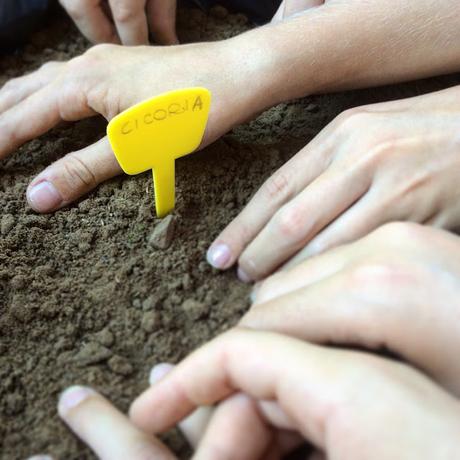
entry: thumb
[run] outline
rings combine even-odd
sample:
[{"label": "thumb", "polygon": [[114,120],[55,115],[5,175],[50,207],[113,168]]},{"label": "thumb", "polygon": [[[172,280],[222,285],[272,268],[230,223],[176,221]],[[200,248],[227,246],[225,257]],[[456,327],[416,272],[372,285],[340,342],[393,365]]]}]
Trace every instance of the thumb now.
[{"label": "thumb", "polygon": [[31,207],[39,213],[49,213],[68,205],[89,192],[101,183],[121,173],[122,171],[111,149],[108,139],[104,138],[92,145],[78,151],[70,153],[47,168],[32,181],[27,190],[27,199]]}]

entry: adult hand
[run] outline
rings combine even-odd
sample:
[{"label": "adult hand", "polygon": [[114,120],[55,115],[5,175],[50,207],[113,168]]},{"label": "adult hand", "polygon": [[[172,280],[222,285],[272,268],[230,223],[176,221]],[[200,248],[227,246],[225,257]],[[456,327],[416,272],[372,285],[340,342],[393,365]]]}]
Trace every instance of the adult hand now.
[{"label": "adult hand", "polygon": [[83,35],[93,43],[121,43],[125,45],[145,45],[149,43],[149,27],[158,43],[168,45],[178,43],[176,32],[176,16],[177,0],[58,0],[71,17]]},{"label": "adult hand", "polygon": [[[367,106],[350,110],[341,115],[328,126],[306,147],[281,168],[264,184],[244,210],[220,235],[211,247],[208,256],[209,261],[219,268],[227,268],[238,260],[240,277],[245,281],[262,279],[291,258],[296,262],[341,244],[355,240],[387,222],[403,220],[418,222],[449,229],[456,228],[460,223],[460,205],[458,185],[460,170],[460,86],[439,92],[405,100]],[[215,257],[216,250],[218,254],[227,252],[227,260]]]},{"label": "adult hand", "polygon": [[242,326],[287,334],[316,343],[329,343],[364,347],[370,350],[390,350],[423,371],[456,395],[460,397],[460,365],[453,352],[460,348],[460,326],[457,319],[460,313],[460,238],[447,232],[415,224],[393,223],[380,228],[359,241],[315,257],[291,269],[275,274],[255,289],[255,304],[240,322]]},{"label": "adult hand", "polygon": [[[258,111],[263,84],[260,79],[260,92],[247,82],[252,80],[257,62],[253,61],[254,66],[241,66],[237,49],[225,42],[221,42],[171,47],[145,47],[129,48],[113,45],[97,45],[81,56],[66,63],[52,63],[27,76],[10,81],[0,90],[0,159],[6,156],[25,142],[46,132],[63,120],[73,121],[99,114],[109,120],[122,111],[141,101],[170,90],[194,86],[205,86],[212,92],[213,100],[210,116],[202,146],[207,145],[222,135],[232,127]],[[109,178],[122,172],[111,150],[108,140],[105,138],[95,144],[76,152],[72,152],[49,167],[35,178],[30,185],[27,194],[30,205],[38,212],[50,212],[67,205]]]},{"label": "adult hand", "polygon": [[328,458],[356,459],[413,459],[424,458],[445,459],[456,458],[460,452],[458,437],[460,426],[460,408],[457,400],[416,371],[405,365],[363,353],[318,347],[295,339],[271,333],[243,330],[234,330],[213,341],[190,356],[163,379],[144,393],[131,407],[131,416],[135,423],[146,432],[159,433],[168,429],[201,405],[223,402],[219,409],[227,406],[224,416],[213,419],[194,458],[280,459],[292,446],[290,440],[297,436],[310,442]]}]

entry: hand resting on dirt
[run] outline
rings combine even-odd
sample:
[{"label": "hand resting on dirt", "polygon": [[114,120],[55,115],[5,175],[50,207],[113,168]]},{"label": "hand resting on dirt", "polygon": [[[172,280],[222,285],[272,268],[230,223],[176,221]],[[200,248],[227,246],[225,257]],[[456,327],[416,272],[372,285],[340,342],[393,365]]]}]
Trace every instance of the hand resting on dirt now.
[{"label": "hand resting on dirt", "polygon": [[238,260],[240,277],[245,281],[262,279],[287,262],[289,267],[302,260],[363,236],[384,223],[394,221],[412,221],[452,230],[460,226],[460,193],[458,189],[458,180],[460,173],[460,86],[439,92],[414,98],[356,108],[343,113],[320,133],[314,140],[282,167],[263,185],[240,215],[224,230],[211,247],[208,258],[215,265],[213,251],[227,251],[230,255],[223,268],[229,267]]}]

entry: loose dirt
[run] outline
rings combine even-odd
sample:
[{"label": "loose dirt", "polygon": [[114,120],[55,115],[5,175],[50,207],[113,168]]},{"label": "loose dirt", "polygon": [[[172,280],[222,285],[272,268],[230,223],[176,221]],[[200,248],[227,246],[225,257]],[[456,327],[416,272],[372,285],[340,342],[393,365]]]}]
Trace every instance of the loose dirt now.
[{"label": "loose dirt", "polygon": [[[57,459],[90,459],[93,455],[74,438],[56,416],[56,401],[61,390],[72,384],[88,384],[101,391],[123,410],[147,386],[147,376],[152,365],[159,362],[176,362],[195,347],[233,325],[248,307],[249,288],[239,283],[233,272],[219,273],[206,264],[204,257],[208,245],[221,229],[233,219],[266,178],[293,155],[339,113],[348,107],[414,95],[459,83],[460,77],[451,76],[427,81],[372,90],[311,97],[272,109],[253,122],[239,128],[208,148],[177,163],[177,209],[172,220],[161,227],[154,214],[150,176],[146,175],[134,178],[120,177],[105,184],[75,205],[51,215],[40,216],[33,213],[25,202],[25,190],[30,180],[48,164],[70,151],[81,148],[103,136],[106,124],[98,119],[60,127],[22,147],[0,166],[0,459],[22,459],[37,453],[50,453]],[[62,14],[52,18],[43,30],[33,36],[30,44],[18,53],[0,58],[0,84],[12,77],[34,69],[47,60],[65,60],[82,52],[88,46]],[[246,17],[217,9],[207,16],[198,10],[181,11],[179,17],[180,37],[185,42],[225,38],[250,28]],[[189,454],[185,444],[177,433],[172,433],[166,440],[184,459]]]}]

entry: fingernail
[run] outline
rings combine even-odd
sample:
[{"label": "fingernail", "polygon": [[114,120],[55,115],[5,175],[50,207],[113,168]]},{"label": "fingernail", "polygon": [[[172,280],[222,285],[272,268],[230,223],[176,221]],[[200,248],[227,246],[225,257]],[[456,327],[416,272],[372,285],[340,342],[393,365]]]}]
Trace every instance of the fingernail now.
[{"label": "fingernail", "polygon": [[61,195],[52,183],[47,181],[44,181],[39,183],[30,189],[27,196],[29,203],[33,209],[39,212],[47,212],[55,209],[59,207],[63,201]]},{"label": "fingernail", "polygon": [[252,303],[256,303],[255,302],[257,298],[258,292],[259,291],[261,286],[261,282],[259,282],[254,285],[253,289],[250,294],[250,299]]},{"label": "fingernail", "polygon": [[153,367],[150,373],[149,380],[150,385],[154,385],[155,384],[167,375],[174,367],[173,365],[165,363],[163,363]]},{"label": "fingernail", "polygon": [[237,275],[240,280],[241,281],[247,284],[251,282],[252,280],[246,273],[244,270],[239,267],[237,271]]},{"label": "fingernail", "polygon": [[53,458],[47,455],[38,455],[36,456],[30,457],[26,460],[53,460]]},{"label": "fingernail", "polygon": [[94,390],[86,387],[78,386],[74,386],[68,388],[61,394],[58,405],[58,411],[61,417],[65,417],[68,413],[71,410],[80,404],[86,399],[91,396],[95,394]]},{"label": "fingernail", "polygon": [[207,260],[210,265],[218,269],[222,269],[226,268],[229,263],[231,259],[231,253],[230,249],[227,245],[223,244],[217,244],[211,246],[208,251],[207,256]]}]

